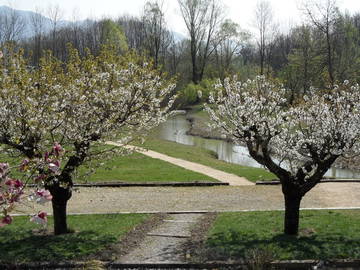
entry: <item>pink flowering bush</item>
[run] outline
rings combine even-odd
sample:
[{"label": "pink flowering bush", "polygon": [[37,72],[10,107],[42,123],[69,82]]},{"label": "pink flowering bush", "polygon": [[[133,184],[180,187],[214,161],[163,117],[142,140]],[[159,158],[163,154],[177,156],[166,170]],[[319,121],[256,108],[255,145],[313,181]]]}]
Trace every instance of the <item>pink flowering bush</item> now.
[{"label": "pink flowering bush", "polygon": [[[12,223],[12,218],[10,214],[16,207],[16,205],[24,202],[25,198],[30,201],[43,205],[52,200],[52,196],[48,190],[44,189],[47,180],[51,179],[59,173],[60,165],[61,167],[60,159],[64,151],[60,144],[56,143],[55,144],[50,152],[45,152],[42,158],[36,158],[32,160],[26,159],[23,160],[18,167],[19,171],[23,172],[26,180],[15,179],[10,176],[11,168],[8,163],[0,163],[0,227],[3,227]],[[42,211],[31,217],[30,221],[44,226],[47,222],[47,212]],[[25,191],[26,185],[32,180],[36,187],[31,191]]]}]

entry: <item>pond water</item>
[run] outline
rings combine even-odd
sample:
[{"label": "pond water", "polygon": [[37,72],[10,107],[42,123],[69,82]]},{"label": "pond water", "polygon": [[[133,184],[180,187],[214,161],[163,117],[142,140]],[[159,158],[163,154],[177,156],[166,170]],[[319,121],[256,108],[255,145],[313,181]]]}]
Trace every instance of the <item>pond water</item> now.
[{"label": "pond water", "polygon": [[[219,159],[227,162],[253,167],[263,167],[250,157],[246,148],[235,144],[220,140],[210,139],[206,139],[196,136],[187,135],[186,133],[190,128],[190,122],[187,120],[185,115],[179,114],[170,118],[158,128],[158,134],[159,138],[176,142],[181,144],[197,146],[206,149],[211,150],[217,153]],[[346,178],[360,178],[360,172],[332,167],[326,174],[327,177]]]}]

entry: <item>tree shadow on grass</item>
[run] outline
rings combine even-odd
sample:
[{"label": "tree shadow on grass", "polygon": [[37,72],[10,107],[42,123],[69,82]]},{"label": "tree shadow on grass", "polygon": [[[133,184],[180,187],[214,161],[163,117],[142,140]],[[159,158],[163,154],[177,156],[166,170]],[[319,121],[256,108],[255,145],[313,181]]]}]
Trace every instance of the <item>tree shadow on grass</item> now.
[{"label": "tree shadow on grass", "polygon": [[111,235],[101,234],[91,231],[85,231],[66,234],[57,236],[53,235],[33,235],[31,230],[11,232],[5,230],[0,232],[1,247],[0,258],[0,262],[7,263],[15,263],[40,261],[42,262],[47,261],[51,262],[78,259],[83,256],[85,256],[100,250],[104,248],[108,245],[117,241],[117,239]]},{"label": "tree shadow on grass", "polygon": [[288,259],[329,259],[360,258],[360,238],[347,238],[340,235],[319,235],[313,234],[309,236],[288,236],[283,234],[279,234],[267,237],[254,234],[242,234],[231,230],[213,235],[207,240],[207,254],[220,260],[231,259],[246,258],[250,251],[258,250],[265,251],[272,255],[273,259],[287,260]]}]

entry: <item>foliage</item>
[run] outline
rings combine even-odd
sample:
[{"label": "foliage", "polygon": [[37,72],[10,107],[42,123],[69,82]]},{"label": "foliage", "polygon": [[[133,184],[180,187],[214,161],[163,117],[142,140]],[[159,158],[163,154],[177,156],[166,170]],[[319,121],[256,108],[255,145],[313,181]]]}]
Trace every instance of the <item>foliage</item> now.
[{"label": "foliage", "polygon": [[120,53],[124,53],[128,50],[128,46],[127,44],[126,37],[121,27],[110,19],[107,19],[102,21],[102,30],[101,43],[108,46],[112,46],[114,47],[116,52]]},{"label": "foliage", "polygon": [[181,104],[180,106],[192,105],[196,104],[200,102],[207,102],[209,98],[211,92],[216,81],[208,79],[203,79],[199,84],[195,84],[191,82],[179,91],[179,101],[177,101]]},{"label": "foliage", "polygon": [[360,223],[360,213],[356,210],[330,211],[320,210],[318,211],[301,211],[302,224],[299,236],[295,237],[281,234],[282,218],[283,212],[269,212],[225,213],[219,214],[209,233],[207,241],[207,246],[213,259],[221,258],[232,259],[246,258],[247,259],[253,259],[263,254],[272,259],[285,260],[323,259],[327,260],[332,259],[360,259],[360,249],[357,243],[360,239],[358,227]]},{"label": "foliage", "polygon": [[198,86],[191,82],[191,83],[188,84],[179,91],[179,99],[178,101],[180,105],[181,106],[194,104],[198,102]]}]

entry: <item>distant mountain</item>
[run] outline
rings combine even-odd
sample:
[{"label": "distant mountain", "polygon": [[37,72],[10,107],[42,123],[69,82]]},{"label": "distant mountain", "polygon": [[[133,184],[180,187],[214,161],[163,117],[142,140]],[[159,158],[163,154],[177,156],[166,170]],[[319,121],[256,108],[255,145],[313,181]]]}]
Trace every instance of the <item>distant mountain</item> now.
[{"label": "distant mountain", "polygon": [[[24,23],[24,29],[22,33],[22,38],[28,38],[33,36],[34,34],[34,30],[32,22],[32,18],[38,16],[41,20],[43,24],[43,30],[46,34],[47,33],[52,29],[52,20],[49,18],[38,13],[31,11],[27,11],[14,9],[7,6],[0,6],[0,17],[11,16],[11,14],[15,14],[15,16],[19,17]],[[57,27],[63,27],[68,25],[72,22],[64,20],[60,20],[62,21],[58,21]]]},{"label": "distant mountain", "polygon": [[[42,29],[44,33],[49,33],[52,28],[52,20],[45,16],[35,12],[15,9],[7,6],[0,6],[0,24],[1,22],[1,18],[5,18],[5,16],[11,16],[11,14],[14,14],[21,19],[24,23],[24,29],[20,38],[30,38],[35,35],[34,28],[32,22],[32,18],[37,17],[41,20],[43,25]],[[84,25],[88,24],[92,20],[86,19],[86,20],[74,22],[63,20],[57,22],[57,28],[65,27],[75,23],[79,25]],[[180,42],[187,38],[183,34],[173,31],[173,35],[176,42]]]},{"label": "distant mountain", "polygon": [[178,32],[172,31],[172,33],[174,37],[175,42],[180,42],[186,39],[186,38],[183,34]]}]

